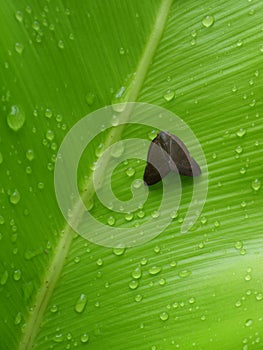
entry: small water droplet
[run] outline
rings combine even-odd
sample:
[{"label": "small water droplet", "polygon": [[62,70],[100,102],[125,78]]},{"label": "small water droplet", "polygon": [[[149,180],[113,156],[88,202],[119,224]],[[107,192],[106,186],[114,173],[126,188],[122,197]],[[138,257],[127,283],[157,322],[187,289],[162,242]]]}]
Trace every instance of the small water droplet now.
[{"label": "small water droplet", "polygon": [[58,42],[58,46],[60,49],[64,49],[65,45],[64,46],[64,41],[63,40],[59,40]]},{"label": "small water droplet", "polygon": [[39,31],[40,29],[40,24],[36,19],[34,22],[33,20],[32,27],[35,31]]},{"label": "small water droplet", "polygon": [[23,20],[23,12],[18,10],[17,12],[16,10],[15,17],[17,20],[17,21],[21,23]]},{"label": "small water droplet", "polygon": [[53,113],[51,109],[47,108],[45,111],[45,117],[49,119],[52,117]]},{"label": "small water droplet", "polygon": [[54,336],[53,336],[52,340],[57,343],[59,343],[63,342],[64,338],[63,340],[63,335],[60,333],[58,333]]},{"label": "small water droplet", "polygon": [[212,26],[213,25],[215,20],[214,21],[214,16],[212,15],[209,15],[205,16],[202,20],[202,22],[203,26],[207,28]]},{"label": "small water droplet", "polygon": [[11,111],[8,115],[7,117],[7,121],[8,125],[12,130],[17,131],[20,129],[21,129],[25,122],[25,115],[23,111],[20,106],[14,105],[12,106],[11,107]]},{"label": "small water droplet", "polygon": [[19,203],[21,197],[19,192],[18,190],[14,190],[12,194],[10,195],[9,199],[12,204],[16,204]]},{"label": "small water droplet", "polygon": [[140,263],[142,266],[146,265],[148,261],[147,258],[142,258],[140,262]]},{"label": "small water droplet", "polygon": [[192,297],[191,298],[190,297],[188,301],[189,303],[190,304],[194,304],[195,303],[195,299],[196,298]]},{"label": "small water droplet", "polygon": [[125,54],[125,50],[122,46],[119,50],[119,52],[122,56],[123,55]]},{"label": "small water droplet", "polygon": [[160,214],[159,211],[153,211],[151,214],[152,218],[158,218]]},{"label": "small water droplet", "polygon": [[34,158],[34,151],[32,149],[28,149],[26,153],[26,158],[30,161],[32,161]]},{"label": "small water droplet", "polygon": [[141,179],[135,179],[137,180],[133,181],[132,186],[136,189],[138,189],[142,186],[143,182]]},{"label": "small water droplet", "polygon": [[54,131],[50,130],[49,129],[46,133],[46,136],[47,140],[52,141],[53,140],[55,136]]},{"label": "small water droplet", "polygon": [[159,281],[159,285],[162,286],[164,286],[166,284],[166,280],[163,278],[162,277]]},{"label": "small water droplet", "polygon": [[142,295],[138,294],[137,294],[134,299],[136,302],[140,302],[143,298]]},{"label": "small water droplet", "polygon": [[154,249],[155,254],[156,253],[160,253],[160,247],[159,246],[155,246]]},{"label": "small water droplet", "polygon": [[0,283],[1,285],[5,285],[8,279],[9,275],[8,276],[8,272],[6,269],[2,274],[0,279]]},{"label": "small water droplet", "polygon": [[131,167],[130,167],[126,170],[126,174],[130,177],[132,177],[135,173],[135,169]]},{"label": "small water droplet", "polygon": [[55,304],[53,304],[50,309],[50,310],[52,313],[56,313],[58,310],[58,306]]},{"label": "small water droplet", "polygon": [[261,188],[261,181],[258,179],[254,179],[256,180],[253,180],[251,185],[254,190],[257,191]]},{"label": "small water droplet", "polygon": [[201,216],[201,222],[203,225],[207,223],[207,219],[204,215],[202,218]]},{"label": "small water droplet", "polygon": [[131,221],[132,220],[134,216],[133,213],[128,212],[128,213],[125,214],[125,220],[127,221]]},{"label": "small water droplet", "polygon": [[42,182],[38,182],[37,187],[39,187],[37,188],[41,190],[44,189],[44,183]]},{"label": "small water droplet", "polygon": [[133,290],[137,288],[139,284],[140,283],[136,280],[132,280],[129,284],[129,288]]},{"label": "small water droplet", "polygon": [[125,248],[123,247],[115,247],[117,248],[113,248],[113,252],[116,256],[120,256],[124,254],[125,250]]},{"label": "small water droplet", "polygon": [[240,47],[243,46],[243,40],[240,39],[238,40],[236,45],[238,46],[236,47]]},{"label": "small water droplet", "polygon": [[248,319],[247,321],[246,319],[245,326],[248,327],[252,326],[253,320],[252,319]]},{"label": "small water droplet", "polygon": [[186,269],[185,269],[183,270],[182,270],[178,272],[178,276],[182,278],[185,278],[191,275],[191,271]]},{"label": "small water droplet", "polygon": [[235,151],[237,154],[241,154],[243,151],[242,146],[238,145],[235,150]]},{"label": "small water droplet", "polygon": [[263,300],[263,294],[262,293],[258,293],[256,296],[256,300],[260,301]]},{"label": "small water droplet", "polygon": [[242,175],[246,173],[246,169],[243,167],[241,167],[240,170],[240,174],[242,174]]},{"label": "small water droplet", "polygon": [[96,263],[98,266],[102,266],[104,262],[103,263],[103,259],[99,258],[100,259],[97,259]]},{"label": "small water droplet", "polygon": [[101,157],[102,153],[103,155],[104,149],[104,144],[102,143],[100,143],[97,147],[95,151],[96,158],[97,156],[98,158]]},{"label": "small water droplet", "polygon": [[168,320],[169,316],[167,312],[163,312],[159,315],[161,320],[164,321]]},{"label": "small water droplet", "polygon": [[161,267],[155,266],[151,266],[153,267],[150,267],[148,271],[150,273],[148,274],[155,275],[156,275],[161,272],[162,268],[161,270]]},{"label": "small water droplet", "polygon": [[123,153],[125,148],[124,146],[124,142],[120,141],[119,142],[114,144],[111,149],[111,156],[115,158],[119,158]]},{"label": "small water droplet", "polygon": [[112,216],[111,216],[107,219],[107,223],[111,226],[113,226],[115,223],[115,218]]},{"label": "small water droplet", "polygon": [[80,339],[82,343],[87,343],[89,339],[89,335],[86,333],[85,333],[81,335]]},{"label": "small water droplet", "polygon": [[142,274],[141,269],[140,267],[136,267],[132,273],[132,277],[135,279],[140,279]]},{"label": "small water droplet", "polygon": [[75,311],[79,313],[82,313],[84,310],[86,306],[87,302],[87,297],[83,292],[79,297],[75,305]]},{"label": "small water droplet", "polygon": [[22,315],[21,312],[18,312],[15,318],[14,323],[15,325],[19,325],[20,324],[22,319]]},{"label": "small water droplet", "polygon": [[119,120],[118,116],[114,115],[113,114],[111,121],[112,126],[117,126],[119,124]]},{"label": "small water droplet", "polygon": [[243,248],[243,242],[242,241],[238,241],[236,242],[235,243],[235,248],[239,250]]},{"label": "small water droplet", "polygon": [[22,274],[20,269],[18,269],[13,272],[13,277],[15,281],[19,281],[21,277],[21,273]]},{"label": "small water droplet", "polygon": [[18,54],[22,54],[24,49],[24,47],[22,43],[17,42],[15,45],[15,50]]},{"label": "small water droplet", "polygon": [[157,131],[155,130],[151,130],[148,134],[148,138],[152,141],[157,135]]},{"label": "small water droplet", "polygon": [[236,85],[235,84],[232,88],[232,92],[234,92],[234,93],[238,91],[236,90],[238,90]]},{"label": "small water droplet", "polygon": [[175,96],[175,91],[170,89],[169,89],[163,96],[166,101],[169,102],[173,100]]},{"label": "small water droplet", "polygon": [[242,128],[240,128],[236,133],[237,136],[241,138],[242,137],[246,134],[246,130]]}]

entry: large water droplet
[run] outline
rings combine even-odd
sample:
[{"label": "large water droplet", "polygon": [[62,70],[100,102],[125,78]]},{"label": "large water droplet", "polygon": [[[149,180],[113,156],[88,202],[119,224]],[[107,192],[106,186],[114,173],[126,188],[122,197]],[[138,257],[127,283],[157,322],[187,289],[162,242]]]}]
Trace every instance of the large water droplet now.
[{"label": "large water droplet", "polygon": [[87,343],[89,339],[89,335],[86,333],[85,333],[81,335],[80,339],[82,343]]},{"label": "large water droplet", "polygon": [[11,108],[11,112],[9,113],[7,117],[7,121],[8,125],[12,130],[17,131],[20,129],[21,129],[25,122],[25,115],[23,111],[20,106],[14,105]]},{"label": "large water droplet", "polygon": [[163,95],[165,96],[163,96],[166,101],[169,102],[173,100],[175,96],[175,91],[170,89]]},{"label": "large water droplet", "polygon": [[164,321],[168,320],[169,316],[167,312],[163,312],[160,314],[160,318],[163,322]]},{"label": "large water droplet", "polygon": [[18,190],[14,190],[14,192],[10,195],[9,199],[12,204],[17,204],[20,200],[21,197],[19,192]]},{"label": "large water droplet", "polygon": [[210,27],[214,24],[214,17],[212,15],[209,15],[205,16],[202,20],[202,22],[203,26],[207,28]]},{"label": "large water droplet", "polygon": [[258,179],[254,179],[256,180],[253,180],[251,185],[254,190],[257,191],[261,188],[261,181]]},{"label": "large water droplet", "polygon": [[152,266],[154,267],[149,268],[148,272],[152,275],[156,275],[161,271],[161,267],[156,266]]},{"label": "large water droplet", "polygon": [[82,313],[84,310],[86,306],[87,302],[87,296],[83,293],[82,293],[77,301],[75,305],[75,311],[79,313]]}]

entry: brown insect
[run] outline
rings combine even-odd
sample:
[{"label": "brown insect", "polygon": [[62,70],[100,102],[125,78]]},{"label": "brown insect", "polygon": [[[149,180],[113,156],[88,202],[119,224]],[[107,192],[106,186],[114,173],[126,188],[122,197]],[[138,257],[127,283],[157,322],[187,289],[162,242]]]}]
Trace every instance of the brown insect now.
[{"label": "brown insect", "polygon": [[148,150],[147,163],[144,173],[144,180],[145,184],[149,186],[154,184],[158,182],[163,178],[171,171],[177,173],[181,175],[190,176],[198,176],[201,174],[201,170],[199,166],[195,160],[191,157],[189,152],[187,148],[183,142],[176,136],[165,131],[160,131],[157,135],[153,140]]}]

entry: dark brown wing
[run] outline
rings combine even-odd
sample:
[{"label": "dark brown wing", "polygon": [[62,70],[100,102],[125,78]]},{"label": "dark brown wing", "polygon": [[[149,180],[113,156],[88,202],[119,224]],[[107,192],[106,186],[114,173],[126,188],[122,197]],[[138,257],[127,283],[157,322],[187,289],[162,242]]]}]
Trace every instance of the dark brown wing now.
[{"label": "dark brown wing", "polygon": [[154,139],[150,145],[148,152],[147,159],[147,164],[144,173],[144,181],[148,186],[157,183],[163,178],[171,171],[169,163],[169,156],[162,147],[161,143],[159,142],[160,140],[158,134],[157,137]]},{"label": "dark brown wing", "polygon": [[169,154],[171,158],[170,163],[170,167],[171,171],[178,173],[178,171],[180,175],[191,176],[198,176],[201,174],[201,170],[199,166],[196,161],[192,158],[188,150],[183,142],[176,136],[172,134],[168,133],[170,137],[169,142],[170,142],[169,147]]}]

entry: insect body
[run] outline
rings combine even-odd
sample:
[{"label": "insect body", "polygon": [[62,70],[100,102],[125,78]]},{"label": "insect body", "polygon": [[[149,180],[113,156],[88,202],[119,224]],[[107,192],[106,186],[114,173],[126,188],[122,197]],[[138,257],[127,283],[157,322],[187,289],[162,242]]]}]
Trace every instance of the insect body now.
[{"label": "insect body", "polygon": [[144,182],[149,186],[154,184],[158,182],[163,178],[171,171],[177,173],[181,175],[190,176],[198,176],[201,174],[201,170],[199,166],[195,160],[191,157],[189,152],[187,148],[183,142],[176,136],[165,131],[160,131],[157,135],[153,140],[148,150],[147,163],[144,174]]}]

